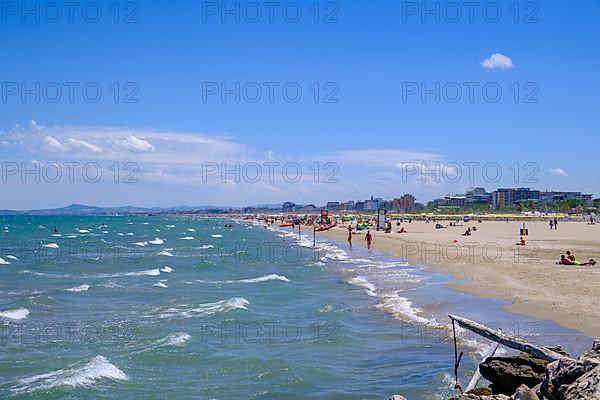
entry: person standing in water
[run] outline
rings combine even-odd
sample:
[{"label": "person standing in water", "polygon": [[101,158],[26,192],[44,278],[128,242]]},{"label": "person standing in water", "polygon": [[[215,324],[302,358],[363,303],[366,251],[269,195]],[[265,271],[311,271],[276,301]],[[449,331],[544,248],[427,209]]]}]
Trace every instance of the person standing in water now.
[{"label": "person standing in water", "polygon": [[348,240],[347,238],[349,245],[349,249],[352,250],[352,227],[350,224],[348,227]]},{"label": "person standing in water", "polygon": [[370,231],[367,231],[365,238],[367,245],[368,250],[371,250],[372,240],[372,234],[371,236]]}]

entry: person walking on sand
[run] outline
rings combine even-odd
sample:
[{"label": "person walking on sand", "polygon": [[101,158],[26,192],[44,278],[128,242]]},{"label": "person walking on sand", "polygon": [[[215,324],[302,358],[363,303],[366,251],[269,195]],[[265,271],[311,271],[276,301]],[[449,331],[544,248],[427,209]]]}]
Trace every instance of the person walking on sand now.
[{"label": "person walking on sand", "polygon": [[352,227],[353,226],[349,225],[348,230],[348,240],[347,238],[349,245],[349,249],[352,250]]},{"label": "person walking on sand", "polygon": [[372,240],[372,234],[371,236],[370,231],[367,231],[365,238],[367,245],[368,250],[371,250]]},{"label": "person walking on sand", "polygon": [[558,223],[558,219],[556,217],[554,220],[554,229],[557,230]]},{"label": "person walking on sand", "polygon": [[549,226],[550,226],[550,230],[554,229],[553,228],[553,226],[554,224],[552,219],[550,219]]}]

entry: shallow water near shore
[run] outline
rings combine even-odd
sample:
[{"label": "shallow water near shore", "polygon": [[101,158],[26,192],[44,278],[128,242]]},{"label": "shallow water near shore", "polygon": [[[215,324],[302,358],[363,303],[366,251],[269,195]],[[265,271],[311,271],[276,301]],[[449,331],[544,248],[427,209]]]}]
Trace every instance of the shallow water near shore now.
[{"label": "shallow water near shore", "polygon": [[[350,252],[340,243],[320,240],[313,250],[312,239],[280,228],[265,229],[262,225],[228,220],[157,216],[153,217],[0,217],[1,258],[0,273],[0,339],[4,350],[0,356],[0,398],[90,398],[105,397],[127,399],[157,397],[223,399],[249,398],[268,399],[320,398],[337,399],[383,399],[397,392],[411,399],[444,399],[453,394],[453,344],[447,314],[454,313],[496,326],[537,343],[561,344],[574,355],[589,348],[591,339],[547,321],[535,320],[501,311],[502,302],[463,294],[444,287],[452,279],[387,255],[357,248]],[[466,355],[461,364],[461,382],[464,387],[489,344],[462,331],[458,346]]]}]

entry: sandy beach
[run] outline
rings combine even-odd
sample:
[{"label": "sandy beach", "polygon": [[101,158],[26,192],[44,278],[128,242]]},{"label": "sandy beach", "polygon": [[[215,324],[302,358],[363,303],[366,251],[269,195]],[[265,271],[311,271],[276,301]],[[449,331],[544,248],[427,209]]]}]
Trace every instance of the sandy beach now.
[{"label": "sandy beach", "polygon": [[[450,284],[450,288],[484,297],[502,298],[512,302],[506,306],[507,310],[537,318],[553,320],[563,326],[575,329],[591,336],[600,336],[600,298],[598,284],[600,277],[600,263],[595,266],[573,266],[555,265],[561,255],[569,250],[582,262],[592,258],[600,261],[600,224],[590,225],[583,222],[560,222],[557,230],[550,230],[546,222],[526,222],[530,234],[524,237],[526,246],[516,246],[523,222],[487,222],[479,223],[475,221],[444,229],[435,229],[435,223],[415,222],[402,224],[407,233],[400,234],[394,221],[393,234],[373,231],[373,250],[391,253],[406,259],[413,264],[423,264],[431,267],[434,271],[450,274],[461,282]],[[339,226],[329,231],[318,233],[319,237],[324,237],[347,243],[348,232],[346,227]],[[353,235],[353,246],[365,246],[364,230],[358,235]],[[478,229],[470,236],[462,236],[466,229],[475,225]]]}]

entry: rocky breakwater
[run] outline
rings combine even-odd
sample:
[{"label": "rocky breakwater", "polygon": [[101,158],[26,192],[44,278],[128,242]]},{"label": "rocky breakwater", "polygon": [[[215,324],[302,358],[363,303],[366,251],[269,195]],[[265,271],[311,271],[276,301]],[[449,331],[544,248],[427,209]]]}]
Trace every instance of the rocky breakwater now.
[{"label": "rocky breakwater", "polygon": [[[463,318],[451,316],[454,321],[458,322],[461,326],[508,347],[522,351],[519,355],[512,357],[488,357],[479,366],[478,372],[487,382],[478,386],[478,373],[469,385],[471,389],[452,398],[451,400],[600,400],[600,339],[596,339],[591,350],[575,358],[565,353],[560,346],[537,346],[491,330],[480,324]],[[390,398],[394,400],[403,397],[399,396]]]}]

